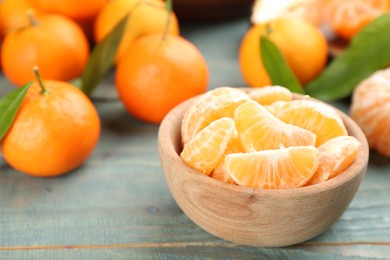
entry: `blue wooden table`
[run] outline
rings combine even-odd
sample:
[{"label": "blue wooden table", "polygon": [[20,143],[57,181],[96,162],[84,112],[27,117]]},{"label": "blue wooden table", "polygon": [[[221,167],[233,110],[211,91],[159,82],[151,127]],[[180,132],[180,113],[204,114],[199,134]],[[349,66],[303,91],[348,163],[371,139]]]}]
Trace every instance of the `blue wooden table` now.
[{"label": "blue wooden table", "polygon": [[[390,161],[372,152],[367,173],[354,200],[339,221],[317,238],[295,246],[269,249],[241,246],[221,240],[205,232],[188,219],[176,204],[169,191],[162,173],[157,147],[158,126],[140,122],[128,115],[118,100],[113,84],[113,76],[109,75],[94,92],[93,99],[102,121],[102,132],[99,144],[90,158],[82,167],[63,177],[47,179],[29,177],[10,168],[0,155],[0,259],[120,259],[201,257],[206,258],[294,258],[313,257],[321,259],[338,258],[390,258]],[[249,26],[247,18],[218,24],[182,25],[182,34],[200,48],[208,63],[211,77],[209,89],[224,85],[239,87],[245,86],[238,69],[237,52],[241,38]],[[1,76],[0,83],[0,97],[11,90],[12,86]],[[342,109],[347,110],[349,103],[337,103]]]}]

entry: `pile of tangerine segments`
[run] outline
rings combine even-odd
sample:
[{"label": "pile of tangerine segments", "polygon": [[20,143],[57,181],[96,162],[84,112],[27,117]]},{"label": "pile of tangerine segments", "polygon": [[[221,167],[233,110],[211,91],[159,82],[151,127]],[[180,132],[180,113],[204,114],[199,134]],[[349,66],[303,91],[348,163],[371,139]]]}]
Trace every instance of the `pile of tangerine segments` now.
[{"label": "pile of tangerine segments", "polygon": [[354,136],[349,136],[340,115],[335,109],[323,103],[306,98],[298,100],[293,100],[293,94],[286,88],[279,86],[268,86],[253,89],[248,93],[239,88],[221,87],[208,92],[196,99],[184,116],[181,130],[183,149],[180,156],[188,165],[201,173],[224,182],[253,188],[276,189],[295,188],[320,183],[336,176],[343,172],[353,161],[361,144]]}]

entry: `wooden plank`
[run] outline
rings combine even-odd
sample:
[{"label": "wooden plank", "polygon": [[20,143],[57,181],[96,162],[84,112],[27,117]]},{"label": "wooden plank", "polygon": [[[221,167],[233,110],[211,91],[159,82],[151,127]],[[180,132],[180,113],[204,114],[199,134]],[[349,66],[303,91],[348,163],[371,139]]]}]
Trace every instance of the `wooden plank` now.
[{"label": "wooden plank", "polygon": [[161,259],[222,259],[309,259],[313,258],[318,259],[354,259],[347,256],[342,258],[335,253],[323,253],[311,252],[306,250],[286,248],[282,250],[278,249],[262,249],[232,245],[225,246],[217,245],[186,245],[185,247],[173,245],[166,247],[164,245],[155,247],[141,247],[122,248],[106,249],[79,249],[39,250],[3,251],[1,256],[5,259],[27,259],[31,258],[42,259],[83,259],[87,258],[98,259],[145,259],[143,258]]},{"label": "wooden plank", "polygon": [[178,259],[183,257],[191,259],[205,258],[254,259],[270,258],[275,259],[285,258],[290,259],[307,259],[311,258],[320,259],[348,259],[365,258],[388,259],[390,252],[390,247],[387,245],[315,245],[298,246],[283,248],[261,248],[247,247],[226,243],[162,243],[156,244],[150,243],[148,244],[132,244],[112,246],[86,247],[67,247],[57,248],[53,247],[41,248],[37,247],[20,250],[4,250],[0,252],[0,256],[5,259],[24,259],[34,257],[38,259],[83,259],[92,257],[100,259],[138,259],[147,256],[150,258]]}]

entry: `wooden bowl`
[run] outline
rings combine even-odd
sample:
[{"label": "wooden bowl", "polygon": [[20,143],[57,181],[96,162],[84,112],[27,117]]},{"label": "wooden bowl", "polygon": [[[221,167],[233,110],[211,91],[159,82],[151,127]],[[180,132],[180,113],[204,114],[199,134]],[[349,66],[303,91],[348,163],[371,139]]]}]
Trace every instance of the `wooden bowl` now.
[{"label": "wooden bowl", "polygon": [[[193,169],[180,159],[179,155],[182,149],[181,144],[181,122],[184,114],[196,97],[182,103],[173,109],[165,118],[160,126],[158,139],[160,158],[167,183],[172,194],[178,205],[191,220],[208,232],[223,239],[240,244],[246,245],[268,247],[278,247],[296,244],[313,238],[325,231],[331,225],[336,222],[346,209],[354,196],[366,171],[369,154],[368,144],[364,134],[354,121],[345,114],[338,110],[350,135],[355,136],[362,144],[356,158],[351,166],[338,176],[323,183],[294,189],[278,190],[256,189],[224,183],[202,174]],[[303,96],[295,95],[296,100]]]}]

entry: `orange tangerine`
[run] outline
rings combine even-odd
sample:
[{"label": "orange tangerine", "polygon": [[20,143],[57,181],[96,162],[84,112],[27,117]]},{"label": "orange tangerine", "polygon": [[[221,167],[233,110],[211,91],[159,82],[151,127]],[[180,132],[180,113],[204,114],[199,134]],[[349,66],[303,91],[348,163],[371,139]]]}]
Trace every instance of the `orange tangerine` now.
[{"label": "orange tangerine", "polygon": [[234,121],[230,118],[224,117],[213,122],[194,136],[184,147],[180,155],[180,156],[188,165],[202,173],[208,175],[213,171],[218,164],[225,151],[229,141],[230,140],[234,130]]},{"label": "orange tangerine", "polygon": [[[122,18],[129,14],[125,30],[118,48],[115,60],[117,63],[123,58],[131,43],[136,39],[149,34],[158,33],[164,33],[168,17],[164,2],[160,0],[150,0],[146,1],[138,0],[110,0],[102,8],[96,18],[94,29],[95,41],[98,42],[102,41],[115,27]],[[179,24],[173,11],[171,14],[171,21],[168,30],[168,34],[179,35]]]},{"label": "orange tangerine", "polygon": [[355,158],[361,144],[355,137],[351,136],[340,136],[331,139],[326,142],[318,147],[319,155],[319,164],[318,168],[315,173],[307,184],[310,185],[323,182],[334,177],[338,175],[350,166]]},{"label": "orange tangerine", "polygon": [[331,28],[340,36],[348,40],[355,36],[358,32],[373,20],[380,15],[388,11],[389,6],[388,0],[328,0],[328,2],[325,6],[325,17],[326,21],[330,24]]},{"label": "orange tangerine", "polygon": [[236,110],[234,118],[236,124],[236,128],[239,134],[242,144],[247,152],[272,149],[278,149],[282,146],[286,147],[295,146],[308,146],[316,144],[316,135],[310,131],[304,129],[294,125],[285,123],[270,113],[266,108],[254,101],[249,101],[239,106]]},{"label": "orange tangerine", "polygon": [[43,12],[48,13],[54,13],[66,16],[72,19],[81,20],[87,20],[92,19],[96,16],[99,11],[107,2],[107,0],[85,0],[81,1],[77,0],[29,0],[33,5],[35,7]]},{"label": "orange tangerine", "polygon": [[4,0],[0,2],[0,39],[5,35],[7,31],[19,29],[29,25],[29,19],[27,15],[27,10],[32,10],[36,16],[40,15],[33,6],[28,0]]},{"label": "orange tangerine", "polygon": [[235,109],[243,103],[250,100],[248,95],[242,90],[236,88],[226,87],[220,87],[206,93],[198,98],[185,114],[183,119],[181,131],[183,145],[185,144],[198,132],[215,120],[224,117],[229,117],[233,118]]},{"label": "orange tangerine", "polygon": [[209,76],[207,64],[203,56],[197,48],[190,42],[182,37],[174,35],[166,35],[163,40],[161,33],[147,35],[136,40],[132,43],[130,49],[118,64],[115,75],[115,84],[119,97],[127,111],[132,115],[141,120],[152,123],[160,123],[167,113],[178,104],[194,96],[201,94],[207,90]]},{"label": "orange tangerine", "polygon": [[312,80],[322,72],[326,65],[328,54],[328,44],[322,32],[315,26],[301,19],[287,18],[279,18],[266,23],[257,24],[251,27],[242,40],[239,50],[239,60],[240,70],[244,80],[250,87],[259,87],[271,85],[271,80],[263,64],[261,57],[260,39],[261,35],[268,35],[269,39],[278,47],[289,66],[300,82],[304,85]]},{"label": "orange tangerine", "polygon": [[267,150],[247,153],[233,154],[227,155],[225,159],[226,168],[232,179],[240,185],[253,188],[276,189],[283,189],[301,187],[312,177],[318,166],[319,162],[319,153],[316,147],[312,146],[298,146],[271,150]]},{"label": "orange tangerine", "polygon": [[4,76],[16,86],[20,86],[34,78],[33,67],[38,65],[43,78],[52,80],[67,81],[71,80],[81,75],[88,61],[90,51],[87,39],[80,27],[75,22],[68,18],[60,15],[54,15],[50,14],[41,16],[36,20],[31,17],[31,23],[26,27],[20,30],[13,30],[7,33],[4,39],[1,51],[1,60]]},{"label": "orange tangerine", "polygon": [[313,132],[317,137],[316,146],[318,146],[330,139],[335,137],[348,135],[347,131],[341,118],[337,111],[324,103],[310,100],[293,100],[293,101],[285,103],[282,108],[277,109],[276,116],[281,120],[287,123],[295,125]]},{"label": "orange tangerine", "polygon": [[92,102],[81,90],[66,82],[50,80],[43,80],[44,89],[36,80],[31,86],[26,95],[11,127],[1,142],[1,150],[5,160],[16,170],[37,177],[51,177],[65,174],[75,169],[85,162],[91,154],[98,142],[100,133],[100,120],[97,112]]},{"label": "orange tangerine", "polygon": [[352,96],[352,104],[350,110],[351,116],[361,128],[366,135],[370,148],[374,149],[379,153],[387,157],[390,157],[390,82],[390,69],[386,69],[377,72],[360,83],[355,89]]}]

